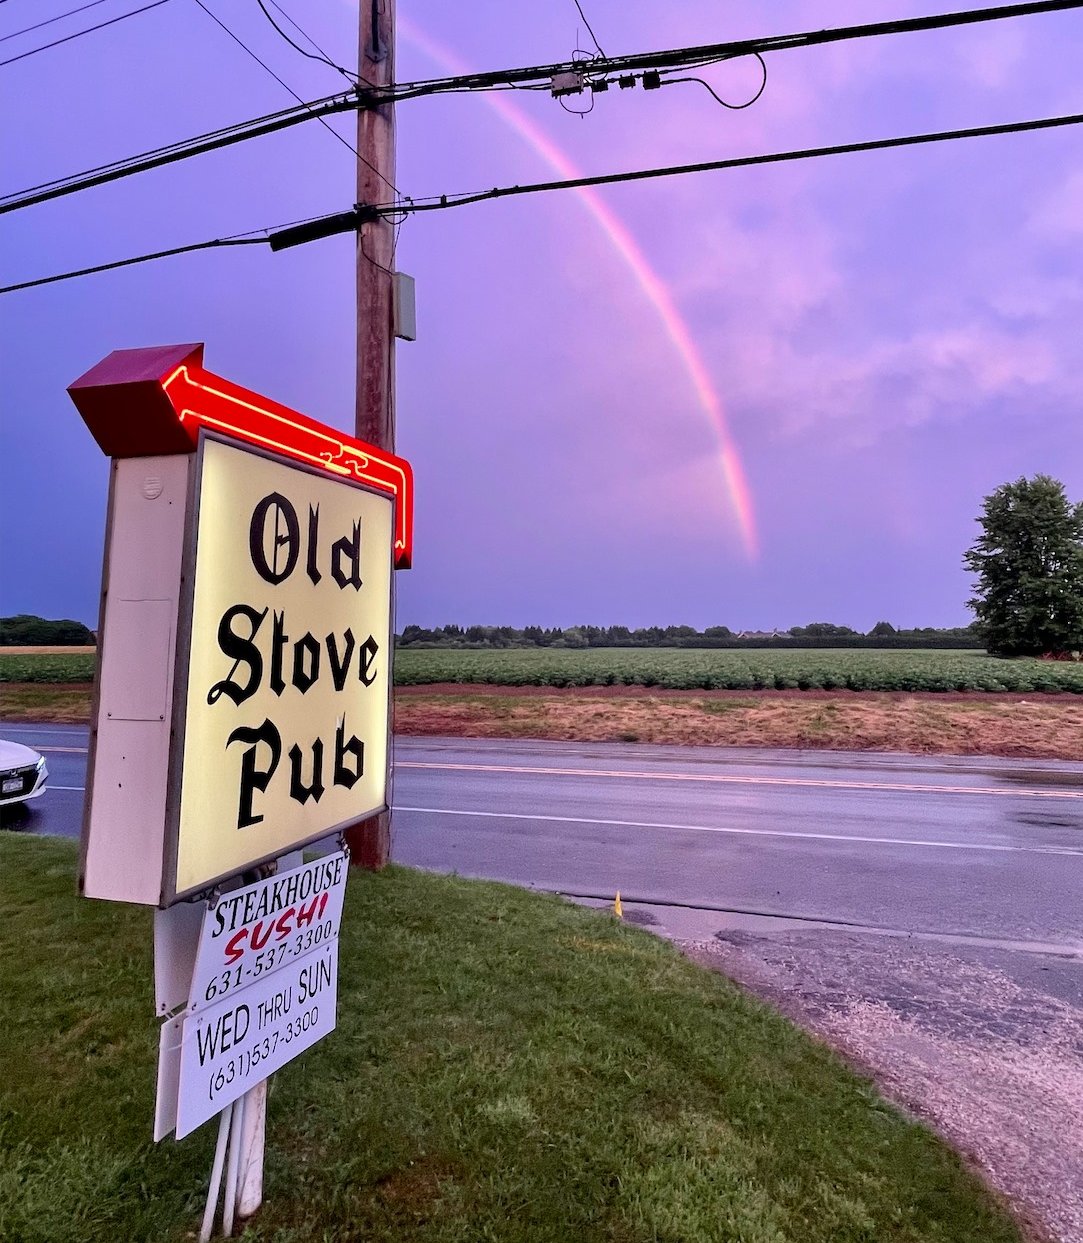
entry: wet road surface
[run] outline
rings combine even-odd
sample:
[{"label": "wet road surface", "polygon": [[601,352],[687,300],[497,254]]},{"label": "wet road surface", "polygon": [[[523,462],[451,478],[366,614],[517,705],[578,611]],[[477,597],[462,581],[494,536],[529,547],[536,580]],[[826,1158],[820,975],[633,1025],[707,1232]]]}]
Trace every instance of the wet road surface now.
[{"label": "wet road surface", "polygon": [[1052,946],[1083,955],[1083,765],[833,753],[790,753],[631,745],[402,739],[397,742],[394,856],[404,863],[584,895],[614,896],[658,906],[682,905],[686,933],[695,910],[703,911],[705,929],[717,915],[729,911]]},{"label": "wet road surface", "polygon": [[[618,889],[626,902],[667,910],[667,919],[685,936],[748,917],[768,916],[938,937],[960,937],[1083,957],[1083,765],[1060,762],[603,744],[400,738],[396,740],[394,858],[410,865],[610,900]],[[87,730],[77,726],[0,725],[2,736],[34,746],[48,757],[49,792],[23,813],[4,811],[5,827],[78,837],[85,784]]]}]

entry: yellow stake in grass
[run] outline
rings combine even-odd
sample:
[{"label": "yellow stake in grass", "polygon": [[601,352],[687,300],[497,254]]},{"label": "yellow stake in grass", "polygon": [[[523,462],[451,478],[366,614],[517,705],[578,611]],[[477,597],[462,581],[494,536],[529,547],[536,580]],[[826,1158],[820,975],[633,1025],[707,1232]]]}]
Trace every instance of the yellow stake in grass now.
[{"label": "yellow stake in grass", "polygon": [[622,919],[623,915],[621,899],[619,890],[618,892],[617,890],[613,907],[613,911],[616,917]]}]

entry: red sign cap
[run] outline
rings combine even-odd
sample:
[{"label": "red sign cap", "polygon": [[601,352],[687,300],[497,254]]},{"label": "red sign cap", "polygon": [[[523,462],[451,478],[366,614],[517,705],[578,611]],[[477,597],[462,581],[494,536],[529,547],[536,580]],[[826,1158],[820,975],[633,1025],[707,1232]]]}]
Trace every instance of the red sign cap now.
[{"label": "red sign cap", "polygon": [[114,351],[75,381],[67,390],[99,447],[108,457],[132,457],[193,452],[197,430],[184,428],[162,384],[182,363],[201,368],[204,346],[200,343]]},{"label": "red sign cap", "polygon": [[409,568],[412,559],[413,481],[411,465],[404,459],[351,436],[203,369],[203,344],[197,343],[114,351],[74,382],[67,390],[99,447],[112,459],[190,453],[196,449],[200,427],[276,452],[337,476],[355,480],[394,496],[396,517],[394,557],[396,568]]}]

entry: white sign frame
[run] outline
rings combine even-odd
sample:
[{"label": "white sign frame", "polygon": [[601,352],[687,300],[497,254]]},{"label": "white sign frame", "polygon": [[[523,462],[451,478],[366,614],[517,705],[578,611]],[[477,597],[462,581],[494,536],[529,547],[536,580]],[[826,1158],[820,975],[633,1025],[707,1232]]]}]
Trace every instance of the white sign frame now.
[{"label": "white sign frame", "polygon": [[[394,500],[386,491],[202,429],[196,454],[173,457],[113,460],[100,627],[101,644],[82,840],[80,890],[88,896],[168,907],[188,898],[212,894],[218,884],[308,845],[339,835],[353,825],[389,808],[392,758],[390,730],[393,683],[393,606]],[[201,490],[207,446],[214,444],[312,480],[314,486],[296,498],[302,505],[338,486],[366,495],[365,506],[388,531],[386,550],[371,539],[364,551],[365,565],[377,567],[381,590],[365,602],[386,640],[378,655],[387,695],[364,701],[378,708],[378,730],[385,753],[377,782],[378,801],[361,800],[343,815],[343,798],[331,822],[308,817],[311,830],[259,847],[259,833],[251,835],[252,849],[188,883],[178,879],[187,713],[190,693],[206,694],[206,688],[188,688],[187,677],[192,650]],[[239,538],[248,539],[245,514]],[[333,747],[336,723],[328,721]],[[159,671],[164,663],[168,671],[164,684]]]}]

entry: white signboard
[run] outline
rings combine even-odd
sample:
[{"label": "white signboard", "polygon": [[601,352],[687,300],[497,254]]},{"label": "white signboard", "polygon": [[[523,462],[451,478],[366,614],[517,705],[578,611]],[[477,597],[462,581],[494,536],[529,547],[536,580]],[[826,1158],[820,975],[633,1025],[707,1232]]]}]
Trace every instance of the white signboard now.
[{"label": "white signboard", "polygon": [[175,1136],[179,1140],[332,1031],[336,1023],[338,939],[256,980],[238,994],[228,994],[224,999],[183,1019],[180,1052]]},{"label": "white signboard", "polygon": [[114,461],[103,595],[102,640],[79,885],[87,896],[167,906],[209,890],[217,883],[365,819],[387,805],[394,499],[340,476],[202,433],[196,455]]},{"label": "white signboard", "polygon": [[385,808],[387,786],[393,505],[390,498],[214,439],[204,439],[201,448],[194,582],[186,669],[180,671],[187,688],[182,756],[174,771],[179,793],[175,827],[175,892],[167,898],[191,893]]},{"label": "white signboard", "polygon": [[189,996],[189,1011],[199,1010],[235,994],[260,979],[279,970],[338,938],[347,876],[347,855],[339,851],[302,867],[221,895],[204,916]]}]

